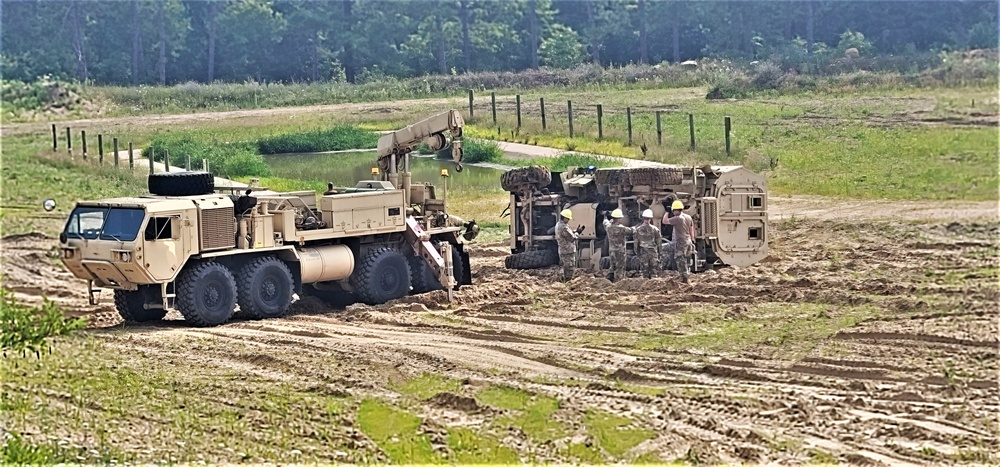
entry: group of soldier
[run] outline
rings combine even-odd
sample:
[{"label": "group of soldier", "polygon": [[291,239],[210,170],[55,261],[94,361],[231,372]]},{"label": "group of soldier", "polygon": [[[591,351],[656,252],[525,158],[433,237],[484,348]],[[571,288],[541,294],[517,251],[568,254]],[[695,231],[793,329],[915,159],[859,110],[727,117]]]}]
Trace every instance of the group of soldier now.
[{"label": "group of soldier", "polygon": [[[604,222],[611,261],[611,281],[617,281],[625,277],[627,259],[626,248],[627,237],[631,235],[634,241],[635,250],[644,278],[651,278],[664,258],[672,258],[677,267],[683,282],[689,283],[688,258],[694,247],[694,222],[690,215],[683,212],[684,206],[680,200],[675,200],[671,205],[672,214],[668,213],[663,216],[661,223],[672,227],[672,240],[663,246],[660,227],[653,223],[653,213],[651,209],[645,209],[642,213],[642,223],[634,228],[621,224],[624,214],[620,208],[610,212]],[[568,224],[572,217],[572,212],[567,209],[560,212],[560,219],[555,228],[555,233],[564,282],[572,279],[575,267],[577,240],[582,230],[582,226],[576,230],[570,229]]]}]

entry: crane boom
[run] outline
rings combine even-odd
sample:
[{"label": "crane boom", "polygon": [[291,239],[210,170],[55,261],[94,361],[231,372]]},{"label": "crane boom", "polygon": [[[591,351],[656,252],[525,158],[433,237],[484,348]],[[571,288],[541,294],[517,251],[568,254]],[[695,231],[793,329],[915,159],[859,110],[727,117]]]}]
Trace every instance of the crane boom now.
[{"label": "crane boom", "polygon": [[[462,144],[462,131],[464,124],[464,120],[460,112],[456,110],[448,110],[398,130],[385,134],[379,138],[377,146],[377,162],[383,173],[391,173],[393,169],[398,170],[404,155],[410,152],[418,143],[425,143],[430,149],[435,151],[446,148],[449,142],[446,138],[446,133],[450,134],[450,143],[452,151],[452,159],[457,164],[456,171],[461,172],[463,155]],[[395,155],[396,167],[392,167],[393,161]]]}]

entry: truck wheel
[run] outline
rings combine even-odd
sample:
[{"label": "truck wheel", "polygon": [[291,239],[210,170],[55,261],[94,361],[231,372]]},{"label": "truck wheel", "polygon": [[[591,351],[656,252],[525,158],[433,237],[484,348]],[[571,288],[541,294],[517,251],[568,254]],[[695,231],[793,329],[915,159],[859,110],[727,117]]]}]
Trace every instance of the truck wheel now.
[{"label": "truck wheel", "polygon": [[237,274],[239,315],[248,319],[276,318],[285,315],[291,304],[293,285],[293,278],[290,270],[282,261],[273,257],[262,257],[255,259],[242,267]]},{"label": "truck wheel", "polygon": [[538,250],[531,250],[520,253],[512,254],[505,258],[505,267],[508,269],[535,269],[548,267],[557,264],[559,260],[557,251],[550,249],[540,249]]},{"label": "truck wheel", "polygon": [[166,315],[166,310],[161,308],[145,309],[144,306],[153,297],[149,290],[145,286],[141,286],[138,290],[134,291],[118,290],[114,290],[114,299],[115,307],[121,317],[127,322],[144,322],[160,320]]},{"label": "truck wheel", "polygon": [[405,296],[410,292],[411,280],[410,268],[406,257],[396,250],[391,248],[375,248],[366,253],[358,268],[351,277],[350,282],[362,302],[371,305],[381,304],[391,300]]},{"label": "truck wheel", "polygon": [[501,176],[501,185],[504,190],[510,192],[516,192],[522,185],[529,185],[538,189],[548,186],[552,181],[552,175],[548,168],[539,166],[530,166],[517,168],[504,172]]},{"label": "truck wheel", "polygon": [[[409,262],[412,276],[411,280],[413,288],[412,295],[443,289],[443,287],[438,279],[434,274],[433,269],[427,264],[425,260],[418,256],[411,256]],[[455,291],[460,285],[461,279],[464,275],[464,270],[465,266],[462,261],[461,254],[458,252],[457,247],[453,246],[451,251],[453,267],[453,276],[455,280]]]},{"label": "truck wheel", "polygon": [[223,265],[213,262],[207,262],[198,264],[183,272],[178,282],[176,298],[178,309],[188,322],[200,327],[216,326],[227,322],[233,315],[237,299],[237,291],[235,279],[229,270]]},{"label": "truck wheel", "polygon": [[211,173],[202,171],[183,171],[181,172],[166,172],[150,174],[148,177],[148,189],[151,194],[165,196],[183,196],[207,194],[213,193],[215,188],[214,183],[214,177]]}]

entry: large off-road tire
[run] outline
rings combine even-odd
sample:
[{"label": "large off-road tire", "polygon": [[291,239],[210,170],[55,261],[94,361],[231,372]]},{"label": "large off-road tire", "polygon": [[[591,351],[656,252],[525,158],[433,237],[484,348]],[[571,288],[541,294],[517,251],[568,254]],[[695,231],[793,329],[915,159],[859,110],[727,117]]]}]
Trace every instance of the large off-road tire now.
[{"label": "large off-road tire", "polygon": [[148,309],[144,308],[145,304],[154,300],[160,295],[146,286],[141,286],[138,290],[134,291],[118,290],[114,290],[114,299],[115,307],[119,314],[125,322],[144,322],[160,320],[166,315],[166,310],[159,308]]},{"label": "large off-road tire", "polygon": [[148,189],[151,194],[165,196],[183,196],[209,194],[214,192],[214,177],[211,173],[202,171],[183,171],[181,172],[166,172],[150,174],[148,177]]},{"label": "large off-road tire", "polygon": [[552,175],[548,168],[539,166],[530,166],[517,168],[504,172],[501,176],[501,185],[504,190],[510,192],[516,192],[523,186],[528,185],[538,189],[548,186],[552,181]]},{"label": "large off-road tire", "polygon": [[178,309],[188,322],[198,327],[216,326],[227,322],[233,315],[237,301],[237,290],[235,278],[229,270],[221,264],[213,262],[198,263],[181,273],[177,286],[176,302]]},{"label": "large off-road tire", "polygon": [[551,249],[538,249],[512,254],[506,257],[504,262],[507,269],[536,269],[548,267],[559,263],[558,251]]},{"label": "large off-road tire", "polygon": [[282,261],[273,257],[261,257],[253,260],[242,267],[236,275],[238,292],[237,302],[240,309],[239,316],[249,319],[261,319],[281,317],[287,312],[291,304],[294,285],[291,271]]},{"label": "large off-road tire", "polygon": [[407,259],[398,250],[383,247],[370,250],[364,256],[351,278],[350,282],[360,300],[364,303],[371,305],[379,304],[405,296],[410,292],[411,280],[410,268]]},{"label": "large off-road tire", "polygon": [[[412,294],[418,294],[438,290],[442,290],[443,286],[434,274],[433,269],[429,266],[425,260],[418,256],[411,256],[409,259],[410,268],[411,272]],[[454,288],[456,290],[460,287],[461,279],[464,275],[465,271],[461,256],[456,246],[452,246],[451,252],[453,268]]]}]

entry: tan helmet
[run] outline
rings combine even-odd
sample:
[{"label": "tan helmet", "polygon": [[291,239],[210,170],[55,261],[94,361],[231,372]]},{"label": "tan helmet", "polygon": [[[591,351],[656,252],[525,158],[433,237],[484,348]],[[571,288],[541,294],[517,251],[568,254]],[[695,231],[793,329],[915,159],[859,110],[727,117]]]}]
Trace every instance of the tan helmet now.
[{"label": "tan helmet", "polygon": [[559,214],[563,217],[568,219],[572,219],[572,211],[568,209],[565,209]]},{"label": "tan helmet", "polygon": [[624,216],[623,212],[620,208],[612,211],[611,216],[613,218],[623,218]]},{"label": "tan helmet", "polygon": [[653,218],[653,213],[651,209],[647,209],[642,212],[642,218],[646,218],[651,219]]},{"label": "tan helmet", "polygon": [[679,200],[674,200],[671,206],[672,211],[673,210],[684,210],[684,206],[683,202]]}]

